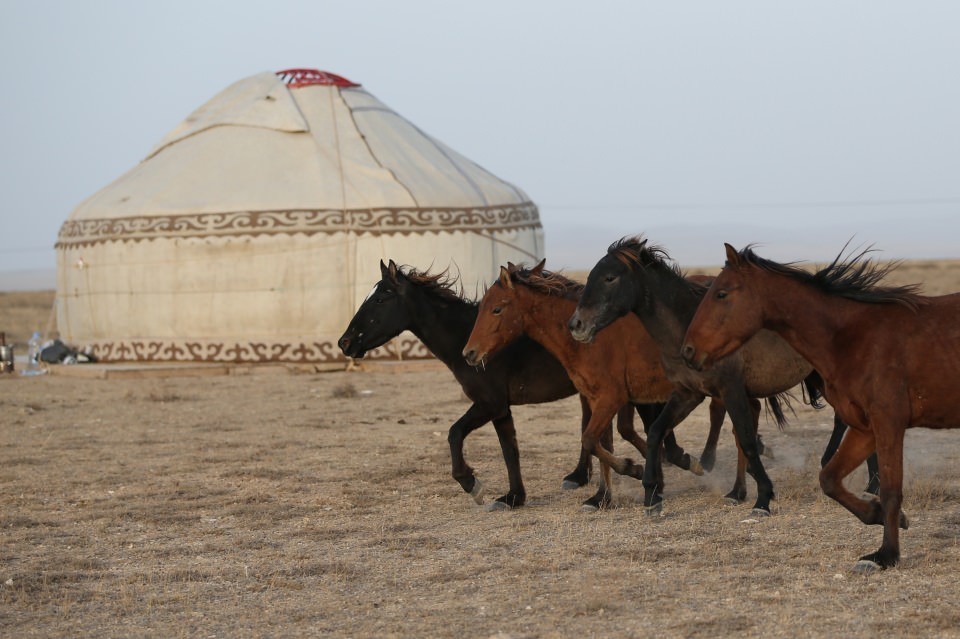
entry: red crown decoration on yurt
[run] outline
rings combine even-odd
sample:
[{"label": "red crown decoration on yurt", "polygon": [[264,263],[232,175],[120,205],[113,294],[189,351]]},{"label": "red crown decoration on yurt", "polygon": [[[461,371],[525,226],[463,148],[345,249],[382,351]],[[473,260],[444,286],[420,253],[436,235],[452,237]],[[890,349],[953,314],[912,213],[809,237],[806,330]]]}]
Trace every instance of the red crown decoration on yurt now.
[{"label": "red crown decoration on yurt", "polygon": [[325,86],[335,86],[343,88],[350,87],[356,87],[361,86],[341,76],[331,73],[314,69],[294,68],[275,72],[289,88],[297,88],[316,85]]}]

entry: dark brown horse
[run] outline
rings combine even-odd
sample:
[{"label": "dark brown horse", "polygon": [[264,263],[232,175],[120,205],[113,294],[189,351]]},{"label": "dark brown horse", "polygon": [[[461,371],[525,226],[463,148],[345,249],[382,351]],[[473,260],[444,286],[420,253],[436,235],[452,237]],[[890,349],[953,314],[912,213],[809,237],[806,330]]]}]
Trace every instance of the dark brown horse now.
[{"label": "dark brown horse", "polygon": [[[857,570],[865,571],[893,566],[899,562],[899,528],[907,528],[908,520],[901,511],[904,433],[908,427],[960,428],[960,320],[960,294],[932,297],[921,296],[916,286],[886,286],[881,282],[894,265],[880,265],[867,258],[864,250],[844,260],[842,253],[829,265],[811,274],[791,264],[781,264],[758,257],[749,246],[740,252],[726,244],[726,264],[691,322],[682,349],[683,357],[695,368],[706,369],[764,328],[776,331],[814,365],[825,381],[825,397],[849,426],[837,452],[819,474],[822,489],[865,523],[884,526],[881,548],[858,561]],[[876,449],[880,475],[880,498],[860,499],[845,488],[842,480]]]},{"label": "dark brown horse", "polygon": [[[346,356],[357,358],[408,330],[418,337],[451,371],[472,403],[467,412],[450,427],[448,437],[454,479],[479,503],[483,503],[483,488],[463,454],[464,440],[470,432],[492,421],[500,443],[509,478],[509,491],[495,500],[491,507],[511,508],[522,505],[527,497],[522,480],[516,434],[511,406],[547,402],[570,396],[577,392],[560,363],[533,340],[521,340],[483,370],[468,366],[460,355],[477,316],[477,303],[464,298],[456,288],[456,282],[443,273],[431,274],[397,266],[391,259],[389,265],[380,263],[382,278],[357,311],[338,344]],[[565,488],[585,485],[589,480],[590,456],[581,452],[579,466],[563,480]],[[618,429],[627,440],[642,440],[633,428],[633,408],[628,405],[618,414]],[[662,407],[646,405],[635,407],[645,423],[651,423]],[[583,412],[581,427],[585,428],[590,419],[589,405],[581,396]],[[599,501],[607,490],[602,485],[589,501]],[[612,436],[608,428],[603,440],[612,447]],[[674,452],[682,457],[683,450]]]},{"label": "dark brown horse", "polygon": [[[520,338],[528,336],[542,345],[562,363],[576,387],[590,404],[592,419],[583,433],[583,449],[594,454],[618,473],[642,479],[643,466],[612,454],[600,443],[600,435],[616,410],[626,402],[647,403],[666,401],[674,389],[674,383],[668,379],[660,362],[660,349],[636,316],[629,314],[615,321],[589,345],[575,341],[566,326],[584,286],[559,274],[544,270],[544,261],[532,269],[519,268],[511,264],[501,270],[500,278],[486,293],[481,301],[477,321],[463,351],[468,364],[481,365]],[[715,447],[725,411],[721,400],[714,399],[711,405],[711,454]],[[726,498],[738,502],[746,496],[745,474],[746,458],[740,455],[736,484]],[[753,399],[753,419],[759,419],[760,403]],[[772,404],[773,412],[783,419],[779,404]],[[693,459],[693,468],[701,473],[699,465]],[[684,466],[691,465],[689,460],[684,460]]]}]

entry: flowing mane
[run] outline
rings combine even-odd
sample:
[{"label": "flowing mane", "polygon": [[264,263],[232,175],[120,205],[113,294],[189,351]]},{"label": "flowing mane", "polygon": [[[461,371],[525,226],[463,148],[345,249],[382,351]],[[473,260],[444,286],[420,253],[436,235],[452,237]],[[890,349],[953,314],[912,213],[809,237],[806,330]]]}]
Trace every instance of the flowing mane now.
[{"label": "flowing mane", "polygon": [[448,269],[432,274],[425,271],[418,271],[413,267],[404,265],[397,268],[399,273],[411,283],[428,293],[446,301],[464,303],[475,306],[479,303],[474,300],[466,299],[458,276],[451,275]]},{"label": "flowing mane", "polygon": [[543,294],[574,300],[578,300],[585,285],[568,278],[560,273],[545,270],[529,269],[522,266],[510,271],[511,280],[525,285]]},{"label": "flowing mane", "polygon": [[929,301],[922,295],[918,284],[895,286],[881,284],[885,277],[901,265],[901,260],[882,264],[866,257],[873,249],[868,247],[843,259],[843,250],[830,264],[811,273],[801,268],[795,263],[779,263],[759,257],[753,250],[753,245],[749,245],[738,252],[739,257],[747,263],[771,272],[781,274],[811,285],[825,293],[867,303],[894,303],[915,310]]},{"label": "flowing mane", "polygon": [[701,296],[705,293],[708,287],[687,280],[685,274],[672,259],[663,247],[656,245],[649,245],[647,238],[641,235],[630,237],[625,237],[615,242],[608,247],[608,254],[614,257],[632,269],[636,267],[644,268],[649,267],[662,268],[684,280],[693,292]]}]

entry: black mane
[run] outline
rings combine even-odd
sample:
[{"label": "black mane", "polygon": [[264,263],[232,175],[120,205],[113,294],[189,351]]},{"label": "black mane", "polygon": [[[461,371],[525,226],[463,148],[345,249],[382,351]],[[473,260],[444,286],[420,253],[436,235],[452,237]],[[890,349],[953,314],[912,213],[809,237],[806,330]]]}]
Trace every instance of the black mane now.
[{"label": "black mane", "polygon": [[632,269],[636,266],[643,268],[650,267],[664,269],[686,282],[692,292],[700,296],[704,295],[708,287],[686,280],[686,275],[672,259],[662,246],[648,244],[648,239],[641,235],[630,237],[625,237],[615,242],[608,247],[608,254],[614,257]]},{"label": "black mane", "polygon": [[823,292],[866,303],[895,303],[914,310],[928,301],[920,292],[920,285],[914,284],[897,286],[883,285],[883,279],[900,265],[901,260],[883,264],[866,257],[873,250],[871,246],[843,258],[846,246],[830,264],[811,273],[801,268],[795,263],[779,263],[759,257],[753,250],[753,245],[749,245],[737,253],[747,263],[771,272],[781,274],[810,285]]},{"label": "black mane", "polygon": [[410,266],[400,266],[397,271],[412,284],[424,291],[445,301],[463,303],[475,306],[479,305],[477,301],[465,298],[458,276],[450,275],[449,268],[434,274],[423,271],[419,271]]}]

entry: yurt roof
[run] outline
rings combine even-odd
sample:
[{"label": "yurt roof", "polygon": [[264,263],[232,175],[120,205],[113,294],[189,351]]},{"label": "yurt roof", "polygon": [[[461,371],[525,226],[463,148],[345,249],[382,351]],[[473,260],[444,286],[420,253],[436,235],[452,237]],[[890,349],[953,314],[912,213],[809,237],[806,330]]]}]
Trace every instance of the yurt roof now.
[{"label": "yurt roof", "polygon": [[[264,72],[235,82],[201,106],[159,142],[142,162],[79,205],[70,217],[71,221],[136,219],[146,217],[265,211],[330,211],[351,212],[431,210],[442,215],[444,210],[517,208],[525,226],[540,226],[536,210],[524,192],[499,178],[422,131],[352,81],[320,70],[292,69],[276,73]],[[66,227],[60,241],[70,241],[72,233]]]}]

